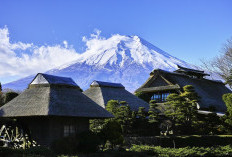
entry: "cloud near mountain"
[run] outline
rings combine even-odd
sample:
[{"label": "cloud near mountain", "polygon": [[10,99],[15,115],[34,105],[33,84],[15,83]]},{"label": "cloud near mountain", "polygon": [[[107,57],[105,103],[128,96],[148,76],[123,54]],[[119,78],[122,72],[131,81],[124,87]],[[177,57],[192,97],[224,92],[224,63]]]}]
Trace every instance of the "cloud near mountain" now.
[{"label": "cloud near mountain", "polygon": [[[178,64],[185,67],[196,68],[196,67],[169,54],[155,46],[138,36],[128,36],[116,34],[108,38],[100,37],[100,31],[96,31],[95,34],[91,34],[89,38],[83,36],[83,40],[86,45],[86,49],[84,53],[77,55],[74,49],[69,49],[67,44],[65,41],[64,46],[51,47],[53,48],[49,52],[48,47],[40,47],[33,51],[33,54],[36,53],[46,52],[44,56],[52,54],[53,57],[58,57],[58,59],[52,58],[55,64],[59,61],[59,56],[56,56],[56,53],[62,53],[66,52],[71,57],[72,55],[76,56],[59,66],[54,65],[54,69],[51,64],[50,69],[46,73],[54,75],[70,77],[83,89],[87,89],[92,81],[95,80],[122,83],[129,91],[133,91],[145,82],[145,80],[149,77],[149,73],[154,69],[158,68],[169,71],[172,71],[176,69]],[[21,79],[20,80],[6,84],[2,87],[7,88],[12,88],[18,90],[24,90],[30,82],[34,75]],[[44,67],[49,60],[41,61]],[[39,68],[31,72],[37,73],[40,72]],[[61,60],[66,57],[61,56]],[[56,47],[57,50],[53,51]],[[30,61],[28,66],[30,66]],[[33,58],[39,57],[37,56]]]},{"label": "cloud near mountain", "polygon": [[63,44],[50,45],[38,46],[32,43],[24,43],[20,42],[12,43],[9,36],[9,29],[5,26],[4,28],[0,28],[0,82],[2,78],[12,77],[19,78],[23,77],[39,72],[44,72],[48,70],[69,62],[76,59],[80,55],[72,47],[68,45],[67,41],[64,41]]}]

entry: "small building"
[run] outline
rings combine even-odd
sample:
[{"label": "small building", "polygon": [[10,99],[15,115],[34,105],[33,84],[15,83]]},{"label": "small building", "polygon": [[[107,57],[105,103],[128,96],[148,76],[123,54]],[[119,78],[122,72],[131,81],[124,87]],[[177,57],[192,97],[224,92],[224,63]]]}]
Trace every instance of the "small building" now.
[{"label": "small building", "polygon": [[88,97],[102,107],[105,108],[105,106],[109,100],[118,100],[119,102],[122,101],[126,101],[130,107],[132,111],[138,111],[138,108],[141,107],[145,107],[145,111],[149,109],[149,104],[143,100],[134,95],[125,89],[125,88],[122,84],[118,83],[114,83],[97,81],[93,81],[90,86],[90,88],[83,92]]},{"label": "small building", "polygon": [[165,70],[157,69],[153,70],[150,74],[150,76],[146,82],[139,88],[134,92],[141,92],[150,100],[155,100],[159,103],[165,102],[167,97],[170,93],[180,93],[183,91],[183,87],[187,85],[193,85],[193,86],[200,97],[199,107],[198,105],[199,110],[209,110],[210,107],[214,107],[217,112],[226,112],[226,106],[222,99],[222,95],[227,93],[231,93],[231,90],[228,89],[223,82],[216,80],[209,80],[204,77],[210,75],[203,72],[205,71],[201,71],[178,66],[179,69],[173,72],[163,71]]},{"label": "small building", "polygon": [[114,117],[110,113],[83,94],[82,93],[78,85],[70,78],[54,76],[40,73],[36,75],[36,76],[29,85],[27,89],[17,97],[0,108],[0,117],[16,119],[17,121],[21,123],[29,129],[31,134],[31,138],[41,145],[49,146],[54,140],[70,135],[84,131],[89,130],[89,119],[94,118],[109,118]]}]

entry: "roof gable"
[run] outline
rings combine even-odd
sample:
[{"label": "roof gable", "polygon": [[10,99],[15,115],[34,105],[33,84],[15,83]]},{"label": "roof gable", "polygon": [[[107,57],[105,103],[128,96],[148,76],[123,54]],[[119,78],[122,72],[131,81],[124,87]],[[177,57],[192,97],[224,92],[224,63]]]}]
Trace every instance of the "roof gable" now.
[{"label": "roof gable", "polygon": [[159,75],[155,78],[154,79],[149,86],[151,87],[166,86],[172,84],[169,82],[165,79],[163,78],[165,77],[163,77]]},{"label": "roof gable", "polygon": [[93,86],[103,87],[107,87],[120,88],[126,88],[120,83],[116,83],[108,82],[98,81],[94,80],[91,84],[90,86],[94,87]]},{"label": "roof gable", "polygon": [[30,84],[31,85],[47,84],[58,85],[63,85],[78,86],[73,80],[73,79],[67,77],[63,77],[51,75],[40,73],[38,73],[35,77]]}]

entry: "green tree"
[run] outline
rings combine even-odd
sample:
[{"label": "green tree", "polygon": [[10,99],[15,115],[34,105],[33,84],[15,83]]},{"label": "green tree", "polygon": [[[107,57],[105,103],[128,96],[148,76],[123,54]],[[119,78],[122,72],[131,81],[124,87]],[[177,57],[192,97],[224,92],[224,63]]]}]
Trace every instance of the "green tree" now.
[{"label": "green tree", "polygon": [[149,116],[148,120],[150,132],[150,135],[159,135],[160,131],[159,126],[160,117],[159,119],[159,110],[157,108],[158,106],[155,100],[151,100],[149,104],[149,108],[148,115]]},{"label": "green tree", "polygon": [[103,119],[91,119],[90,122],[90,130],[94,132],[95,133],[99,133],[103,128],[104,123],[105,125],[105,120]]},{"label": "green tree", "polygon": [[[172,128],[174,133],[176,132],[176,128],[177,128],[182,124],[180,120],[180,118],[182,114],[180,110],[181,106],[182,106],[183,100],[181,96],[175,93],[170,94],[167,98],[167,102],[165,104],[165,108],[166,108],[165,112],[164,112],[167,117],[171,120],[172,124]],[[170,126],[168,122],[167,125],[167,127],[163,126],[163,128],[166,128],[166,131],[169,132],[171,127]],[[167,124],[165,123],[163,123],[163,125]]]},{"label": "green tree", "polygon": [[194,122],[197,121],[197,102],[199,101],[199,97],[195,91],[193,86],[191,85],[187,85],[183,87],[183,93],[179,94],[171,94],[167,97],[167,101],[166,106],[167,104],[167,110],[165,113],[167,117],[171,118],[172,122],[173,120],[173,126],[176,131],[177,127],[182,133],[187,134],[191,133],[193,126]]},{"label": "green tree", "polygon": [[154,124],[158,122],[158,117],[159,119],[158,115],[159,117],[159,111],[158,113],[157,106],[158,106],[155,101],[156,100],[151,100],[149,104],[149,109],[148,113],[149,117],[149,121],[147,121],[151,124]]},{"label": "green tree", "polygon": [[205,124],[204,129],[205,127],[205,133],[208,134],[213,135],[218,134],[219,130],[219,127],[221,123],[220,118],[215,112],[211,112],[213,113],[208,113],[210,114],[206,115],[204,120]]},{"label": "green tree", "polygon": [[232,131],[232,93],[227,93],[229,94],[224,94],[223,96],[223,100],[225,103],[227,108],[227,112],[226,112],[225,116],[222,117],[222,119],[223,119],[225,123],[224,125],[227,131],[227,132],[232,133],[231,129]]},{"label": "green tree", "polygon": [[137,115],[136,126],[137,124],[137,133],[140,135],[147,135],[148,133],[148,129],[147,131],[148,125],[148,120],[146,118],[146,112],[144,107],[139,107]]},{"label": "green tree", "polygon": [[115,113],[115,118],[119,123],[122,127],[123,132],[124,134],[128,134],[132,132],[131,131],[133,123],[132,116],[132,112],[129,106],[130,105],[125,105],[128,103],[124,103],[124,105],[120,106],[118,109],[116,115]]},{"label": "green tree", "polygon": [[91,120],[90,123],[90,128],[93,132],[98,133],[103,141],[103,145],[105,148],[106,143],[109,142],[114,149],[115,145],[119,145],[123,143],[124,139],[122,133],[122,126],[125,125],[124,127],[126,127],[127,119],[129,115],[130,111],[130,107],[129,109],[128,105],[121,105],[120,107],[120,104],[128,104],[125,102],[120,102],[120,103],[116,100],[111,100],[107,102],[106,106],[106,110],[113,114],[116,117],[112,118],[103,120]]},{"label": "green tree", "polygon": [[11,91],[12,92],[7,92],[5,95],[5,102],[3,103],[6,103],[10,101],[19,95],[18,93]]},{"label": "green tree", "polygon": [[199,100],[200,99],[198,95],[195,91],[194,87],[191,85],[187,85],[183,87],[184,92],[180,95],[183,99],[181,100],[184,100],[182,104],[182,108],[181,106],[180,111],[182,113],[180,117],[178,118],[182,119],[182,121],[184,125],[184,129],[187,131],[191,131],[193,126],[194,121],[196,121],[197,115],[197,103]]},{"label": "green tree", "polygon": [[106,105],[106,110],[113,114],[115,116],[117,112],[118,108],[120,105],[118,101],[116,100],[109,100]]},{"label": "green tree", "polygon": [[111,148],[113,148],[117,145],[119,145],[123,144],[124,140],[122,133],[122,129],[120,124],[119,123],[119,122],[114,119],[109,119],[111,120],[106,120],[104,126],[103,124],[103,129],[101,130],[100,135],[104,141],[104,146],[108,140],[109,141],[111,145]]}]

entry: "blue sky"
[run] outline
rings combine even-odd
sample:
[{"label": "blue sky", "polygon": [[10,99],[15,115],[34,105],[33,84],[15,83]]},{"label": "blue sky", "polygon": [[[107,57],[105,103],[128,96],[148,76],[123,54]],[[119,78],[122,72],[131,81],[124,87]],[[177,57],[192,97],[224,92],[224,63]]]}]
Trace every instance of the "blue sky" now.
[{"label": "blue sky", "polygon": [[[137,35],[172,55],[185,61],[193,64],[200,65],[200,59],[208,59],[220,54],[223,43],[232,36],[232,1],[230,0],[171,0],[120,0],[115,1],[105,0],[87,0],[83,1],[71,0],[44,0],[36,1],[0,0],[0,29],[4,29],[3,34],[0,38],[6,38],[10,41],[3,40],[7,45],[16,43],[21,46],[20,49],[13,48],[15,53],[20,56],[22,52],[29,53],[28,47],[32,44],[38,47],[38,54],[43,47],[43,52],[53,49],[59,51],[66,47],[64,41],[68,42],[68,48],[70,55],[76,53],[82,53],[85,49],[85,45],[82,41],[82,36],[89,36],[96,28],[102,31],[101,36],[109,37],[113,34],[130,35]],[[13,73],[0,73],[0,78],[3,83],[11,81],[20,77],[21,75]],[[0,71],[5,68],[3,62],[0,66]],[[0,63],[4,60],[1,57]]]}]

